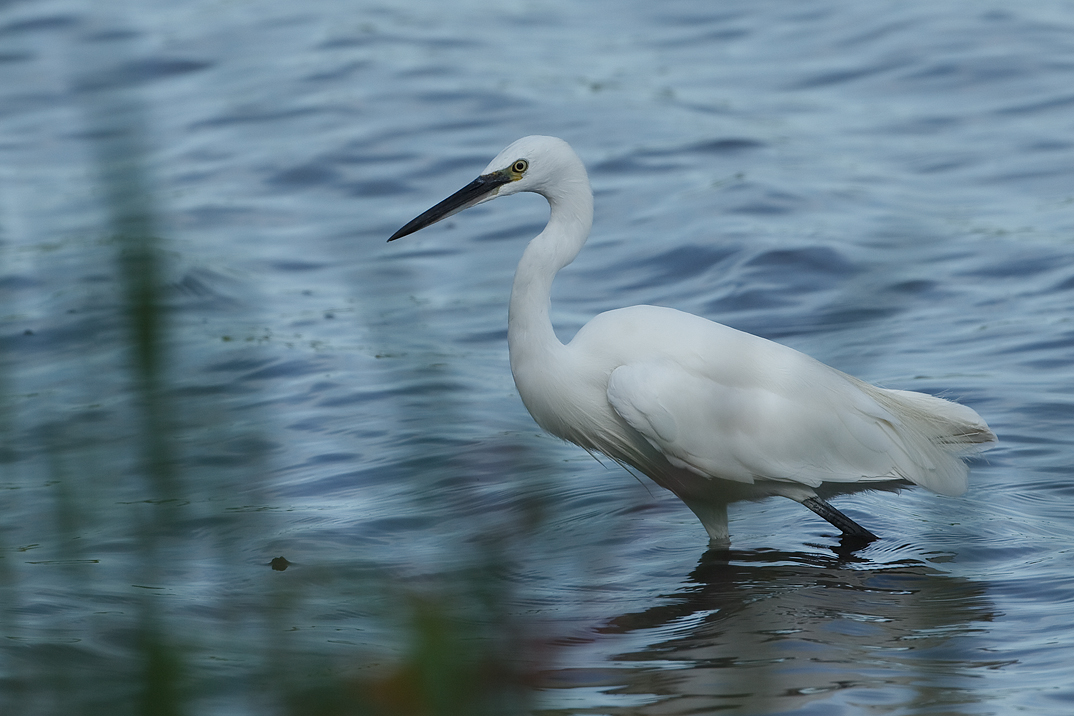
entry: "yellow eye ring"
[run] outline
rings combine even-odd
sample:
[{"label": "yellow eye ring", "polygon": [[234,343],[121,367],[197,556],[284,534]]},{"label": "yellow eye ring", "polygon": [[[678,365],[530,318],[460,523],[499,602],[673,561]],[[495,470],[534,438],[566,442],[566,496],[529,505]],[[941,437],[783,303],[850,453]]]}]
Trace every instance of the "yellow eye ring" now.
[{"label": "yellow eye ring", "polygon": [[528,161],[524,159],[520,159],[513,163],[511,168],[513,172],[519,174],[523,174],[528,168]]}]

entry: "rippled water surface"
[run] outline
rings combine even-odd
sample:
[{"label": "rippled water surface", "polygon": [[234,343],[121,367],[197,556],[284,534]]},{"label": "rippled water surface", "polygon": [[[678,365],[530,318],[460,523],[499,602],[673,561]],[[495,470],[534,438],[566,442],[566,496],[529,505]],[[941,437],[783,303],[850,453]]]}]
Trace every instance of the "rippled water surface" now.
[{"label": "rippled water surface", "polygon": [[[474,713],[613,714],[1064,713],[1073,709],[1074,579],[1070,576],[1074,525],[1074,8],[1067,2],[375,2],[368,1],[0,2],[0,299],[0,709],[5,713]],[[563,340],[599,311],[639,303],[673,306],[782,342],[871,382],[958,398],[985,416],[1001,443],[974,464],[969,493],[953,499],[917,490],[845,497],[836,504],[883,539],[847,556],[829,525],[786,499],[731,507],[732,552],[706,552],[706,533],[688,510],[661,489],[539,432],[515,393],[507,360],[506,307],[515,262],[548,213],[533,194],[483,206],[389,246],[384,240],[400,225],[471,180],[505,144],[529,133],[566,138],[587,164],[597,203],[592,240],[554,285],[553,318]]]}]

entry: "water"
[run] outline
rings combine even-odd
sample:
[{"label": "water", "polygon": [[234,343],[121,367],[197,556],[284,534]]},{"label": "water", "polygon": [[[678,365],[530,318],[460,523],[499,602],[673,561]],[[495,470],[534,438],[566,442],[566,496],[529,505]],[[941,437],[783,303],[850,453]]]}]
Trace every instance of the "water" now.
[{"label": "water", "polygon": [[[46,0],[0,4],[0,417],[3,427],[0,528],[0,708],[6,713],[701,713],[1060,713],[1071,709],[1074,368],[1071,292],[1074,287],[1074,12],[1067,3],[498,3],[98,3]],[[538,431],[515,394],[506,360],[506,304],[514,263],[548,211],[537,196],[500,201],[388,246],[390,232],[468,181],[508,142],[532,132],[564,136],[587,163],[597,199],[594,237],[554,286],[554,319],[564,340],[597,311],[640,302],[672,306],[780,341],[872,382],[957,397],[982,413],[1001,443],[975,464],[968,495],[949,499],[920,491],[847,497],[837,505],[884,539],[842,558],[831,527],[786,500],[732,507],[732,554],[706,553],[703,528],[675,498]]]}]

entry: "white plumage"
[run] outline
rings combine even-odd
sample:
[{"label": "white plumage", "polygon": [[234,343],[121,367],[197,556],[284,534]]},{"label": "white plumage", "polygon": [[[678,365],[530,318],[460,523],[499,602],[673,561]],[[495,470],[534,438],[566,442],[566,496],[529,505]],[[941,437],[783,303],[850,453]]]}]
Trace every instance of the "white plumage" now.
[{"label": "white plumage", "polygon": [[390,240],[398,239],[477,203],[525,190],[546,196],[551,210],[548,225],[527,247],[518,266],[511,295],[508,336],[512,371],[522,400],[537,423],[548,432],[637,469],[677,495],[696,513],[716,545],[729,543],[726,507],[730,502],[779,495],[802,503],[860,542],[876,537],[827,503],[824,497],[866,489],[916,484],[945,495],[958,495],[966,490],[968,469],[963,459],[996,440],[986,424],[971,408],[920,393],[878,388],[829,367],[791,348],[673,309],[638,305],[599,314],[565,346],[555,336],[549,316],[550,292],[555,274],[574,259],[589,235],[593,213],[592,194],[584,166],[569,145],[556,138],[534,136],[518,140],[498,155],[477,180],[404,226]]}]

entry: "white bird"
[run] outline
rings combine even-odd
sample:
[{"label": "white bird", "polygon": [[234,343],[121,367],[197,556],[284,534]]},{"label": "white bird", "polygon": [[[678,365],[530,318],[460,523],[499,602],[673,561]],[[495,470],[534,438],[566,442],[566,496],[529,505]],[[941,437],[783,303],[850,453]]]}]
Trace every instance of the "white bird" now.
[{"label": "white bird", "polygon": [[674,309],[643,305],[612,310],[594,317],[566,346],[558,340],[549,317],[551,286],[558,271],[573,261],[590,235],[594,199],[584,165],[567,142],[553,137],[531,136],[516,141],[500,153],[473,182],[402,227],[388,241],[399,239],[467,208],[498,197],[525,191],[539,193],[550,202],[550,218],[544,230],[528,244],[517,267],[510,299],[508,338],[511,369],[522,401],[536,422],[549,433],[637,469],[679,497],[701,520],[714,546],[729,546],[727,504],[779,495],[799,502],[836,526],[857,548],[877,537],[826,502],[825,497],[868,489],[893,489],[913,483],[948,496],[966,491],[968,468],[963,458],[987,447],[997,439],[975,410],[922,393],[879,388],[827,366],[796,350]]}]

